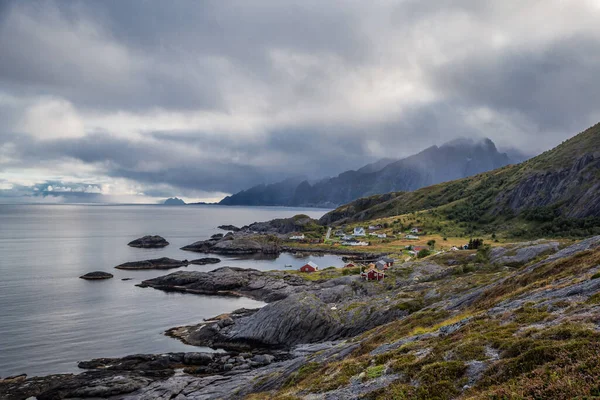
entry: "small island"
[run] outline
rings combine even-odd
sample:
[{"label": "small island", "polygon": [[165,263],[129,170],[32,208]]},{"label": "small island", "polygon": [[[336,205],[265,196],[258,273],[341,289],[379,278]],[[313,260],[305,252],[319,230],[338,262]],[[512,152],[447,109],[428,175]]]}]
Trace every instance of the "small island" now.
[{"label": "small island", "polygon": [[169,269],[183,267],[187,266],[189,264],[188,260],[177,260],[166,257],[161,258],[140,261],[128,262],[119,265],[115,267],[116,269],[127,270],[137,270],[160,269]]},{"label": "small island", "polygon": [[131,247],[142,248],[161,248],[165,247],[169,245],[168,241],[162,237],[157,235],[147,235],[132,241],[127,245]]},{"label": "small island", "polygon": [[81,279],[90,280],[102,280],[109,279],[113,278],[113,275],[109,273],[101,271],[94,271],[81,276],[80,277]]}]

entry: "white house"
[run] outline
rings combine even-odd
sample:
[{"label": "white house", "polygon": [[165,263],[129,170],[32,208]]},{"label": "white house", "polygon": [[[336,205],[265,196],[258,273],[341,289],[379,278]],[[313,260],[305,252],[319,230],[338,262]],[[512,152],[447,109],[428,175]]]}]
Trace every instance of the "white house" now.
[{"label": "white house", "polygon": [[288,238],[291,240],[303,240],[305,239],[305,235],[303,234],[299,235],[295,235]]},{"label": "white house", "polygon": [[377,234],[377,237],[380,238],[387,238],[387,235],[384,233],[380,234]]},{"label": "white house", "polygon": [[409,231],[414,234],[418,234],[422,232],[422,229],[420,228],[413,228]]},{"label": "white house", "polygon": [[353,236],[349,235],[343,235],[342,240],[344,241],[348,241],[353,239]]},{"label": "white house", "polygon": [[458,247],[454,246],[449,249],[452,251],[458,251],[459,250]]},{"label": "white house", "polygon": [[408,234],[408,235],[405,236],[406,239],[413,240],[417,240],[420,238],[417,236]]},{"label": "white house", "polygon": [[354,230],[353,236],[366,236],[365,231],[366,230],[362,227],[355,227]]}]

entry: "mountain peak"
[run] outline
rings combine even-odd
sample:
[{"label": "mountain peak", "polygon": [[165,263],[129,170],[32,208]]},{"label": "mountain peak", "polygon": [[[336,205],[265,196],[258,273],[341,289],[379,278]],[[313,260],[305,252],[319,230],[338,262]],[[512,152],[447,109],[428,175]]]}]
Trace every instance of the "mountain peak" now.
[{"label": "mountain peak", "polygon": [[163,203],[165,205],[184,205],[186,204],[185,201],[176,197],[172,198],[170,198],[166,199]]}]

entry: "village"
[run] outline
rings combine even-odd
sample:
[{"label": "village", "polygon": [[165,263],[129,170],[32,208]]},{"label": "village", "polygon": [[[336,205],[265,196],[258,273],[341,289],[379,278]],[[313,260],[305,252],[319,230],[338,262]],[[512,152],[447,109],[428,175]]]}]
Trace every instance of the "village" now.
[{"label": "village", "polygon": [[[334,232],[329,228],[324,239],[307,238],[304,234],[293,234],[287,239],[299,245],[306,244],[319,244],[326,245],[333,249],[338,248],[363,248],[367,247],[378,248],[383,244],[394,244],[393,251],[387,252],[388,256],[368,260],[357,257],[355,261],[347,262],[343,268],[344,275],[351,274],[359,274],[365,281],[384,281],[388,269],[393,266],[395,262],[406,262],[413,259],[422,258],[443,253],[447,251],[454,252],[465,250],[474,250],[484,244],[482,239],[472,239],[467,243],[436,247],[436,240],[427,235],[422,227],[410,227],[401,233],[391,234],[384,232],[386,227],[382,225],[370,225],[366,227],[359,226],[343,229],[339,229]],[[308,274],[318,272],[320,267],[310,260],[297,271]]]}]

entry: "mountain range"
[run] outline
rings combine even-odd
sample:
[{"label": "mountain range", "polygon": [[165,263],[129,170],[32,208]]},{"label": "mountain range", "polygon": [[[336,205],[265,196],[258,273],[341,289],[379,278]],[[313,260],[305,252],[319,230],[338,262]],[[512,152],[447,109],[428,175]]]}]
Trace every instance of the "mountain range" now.
[{"label": "mountain range", "polygon": [[443,230],[445,226],[460,227],[463,235],[478,231],[490,232],[503,231],[512,237],[523,236],[550,236],[557,235],[578,237],[600,234],[600,124],[597,124],[556,147],[522,163],[511,165],[470,177],[426,187],[412,192],[394,192],[362,198],[340,207],[322,217],[320,221],[323,225],[349,223],[420,212],[421,224],[430,219],[433,230]]},{"label": "mountain range", "polygon": [[356,170],[346,171],[335,177],[312,182],[303,177],[295,177],[271,184],[261,184],[224,198],[219,204],[226,205],[324,207],[335,207],[363,197],[397,191],[411,191],[434,184],[462,178],[498,168],[513,163],[521,161],[526,157],[510,157],[505,153],[501,153],[490,139],[477,140],[461,138],[438,146],[432,146],[414,155],[401,159],[385,158]]}]

